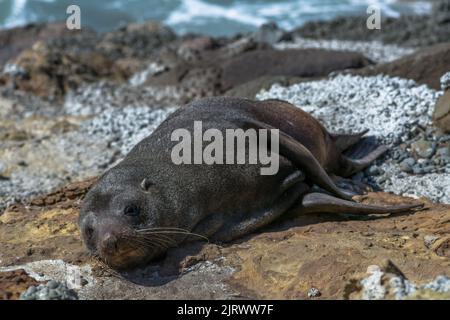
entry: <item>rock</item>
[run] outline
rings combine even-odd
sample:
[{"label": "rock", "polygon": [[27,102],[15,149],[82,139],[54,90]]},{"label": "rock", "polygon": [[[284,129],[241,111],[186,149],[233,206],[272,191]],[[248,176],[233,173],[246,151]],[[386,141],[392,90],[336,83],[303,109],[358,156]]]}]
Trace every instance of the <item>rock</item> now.
[{"label": "rock", "polygon": [[354,17],[340,17],[327,21],[315,21],[306,23],[292,32],[294,36],[299,36],[307,38],[322,39],[358,40],[367,41],[378,41],[412,47],[423,47],[439,43],[446,42],[450,39],[450,9],[448,4],[448,0],[441,0],[439,1],[433,1],[433,9],[430,15],[403,15],[398,18],[384,17],[382,14],[381,26],[381,30],[371,30],[366,27],[367,17],[366,15]]},{"label": "rock", "polygon": [[444,275],[440,275],[428,283],[417,284],[409,280],[392,261],[388,260],[383,263],[382,267],[374,266],[370,266],[367,271],[368,276],[357,279],[351,279],[347,288],[347,298],[353,299],[374,300],[380,300],[384,299],[391,300],[395,299],[398,300],[408,299],[421,300],[448,300],[450,297],[450,278]]},{"label": "rock", "polygon": [[51,47],[42,42],[37,42],[33,47],[22,52],[19,56],[8,63],[5,74],[6,80],[13,88],[28,92],[40,97],[51,99],[60,99],[70,90],[74,90],[82,84],[97,81],[101,79],[108,79],[118,81],[124,81],[130,76],[126,71],[121,69],[111,60],[99,53],[95,52],[85,52],[74,55]]},{"label": "rock", "polygon": [[443,158],[447,158],[450,157],[450,146],[446,146],[448,147],[443,147],[438,149],[437,151],[437,155],[438,155]]},{"label": "rock", "polygon": [[415,159],[410,157],[404,160],[400,163],[400,169],[404,172],[410,173],[413,172],[413,166],[414,166],[416,162]]},{"label": "rock", "polygon": [[261,43],[265,43],[273,45],[281,41],[288,41],[291,39],[290,34],[279,28],[277,24],[273,22],[268,23],[264,24],[255,32],[251,36],[254,41]]},{"label": "rock", "polygon": [[[371,265],[378,265],[381,272],[399,276],[406,273],[409,282],[419,286],[429,283],[435,293],[443,290],[447,282],[444,278],[435,278],[441,275],[448,275],[448,259],[443,259],[449,251],[447,245],[449,237],[443,237],[433,244],[432,250],[425,247],[423,241],[426,235],[445,234],[450,213],[450,206],[427,203],[427,209],[410,215],[396,215],[373,219],[361,219],[329,214],[293,215],[253,234],[226,245],[206,244],[176,247],[176,253],[169,252],[164,260],[152,263],[148,267],[124,274],[119,279],[89,256],[82,245],[76,224],[81,196],[65,201],[68,209],[62,209],[61,204],[37,206],[32,205],[12,207],[0,217],[0,241],[2,245],[2,258],[0,265],[0,280],[8,269],[20,268],[45,279],[53,279],[59,283],[69,280],[69,274],[79,274],[79,283],[76,290],[80,299],[124,299],[128,298],[141,299],[238,298],[265,299],[308,299],[308,292],[317,299],[333,299],[356,298],[355,286],[349,288],[349,279],[359,279],[358,274],[362,273]],[[417,200],[381,193],[371,193],[356,200],[369,204],[398,204],[417,203]],[[26,252],[30,246],[40,249],[29,257]],[[385,265],[379,260],[388,259],[394,262],[396,267]],[[51,289],[46,285],[37,290],[49,295]],[[184,271],[174,278],[174,264]],[[321,288],[319,297],[312,288]],[[163,276],[168,269],[172,270],[168,276]],[[88,284],[82,285],[82,279],[88,280]],[[64,190],[72,190],[74,186],[68,186]]]},{"label": "rock", "polygon": [[320,297],[321,294],[320,291],[316,288],[313,287],[308,290],[308,298],[313,298]]},{"label": "rock", "polygon": [[436,145],[429,141],[425,140],[418,140],[420,141],[412,142],[411,146],[413,150],[419,157],[424,158],[430,158],[435,154],[436,150]]},{"label": "rock", "polygon": [[380,176],[378,175],[384,174],[383,173],[382,169],[377,166],[373,165],[366,170],[366,174],[369,176]]},{"label": "rock", "polygon": [[353,71],[353,73],[363,75],[368,75],[385,74],[414,80],[419,83],[428,85],[431,88],[438,90],[441,88],[440,79],[442,75],[450,70],[450,42],[446,42],[417,51],[414,53],[392,62],[362,69]]},{"label": "rock", "polygon": [[106,33],[98,44],[97,49],[108,53],[108,57],[113,58],[122,58],[126,57],[141,58],[147,58],[155,53],[156,50],[173,41],[177,38],[174,32],[169,28],[157,22],[151,21],[150,22],[130,24],[118,30]]},{"label": "rock", "polygon": [[173,31],[169,28],[155,22],[149,22],[140,24],[131,24],[118,30],[99,35],[93,32],[78,32],[70,33],[70,37],[64,36],[50,38],[46,37],[41,41],[37,42],[6,63],[3,72],[0,76],[0,83],[14,89],[29,92],[37,96],[49,99],[61,99],[70,90],[76,89],[82,85],[105,79],[119,82],[123,82],[148,64],[147,60],[155,57],[158,50],[177,39]]},{"label": "rock", "polygon": [[315,77],[326,76],[332,71],[341,70],[352,68],[360,68],[368,65],[369,61],[361,54],[355,53],[322,50],[318,49],[306,49],[302,50],[290,49],[285,50],[256,50],[243,53],[237,57],[225,62],[222,69],[222,88],[226,90],[255,79],[265,76]]},{"label": "rock", "polygon": [[34,289],[35,291],[35,286],[41,283],[28,275],[22,268],[17,270],[4,272],[0,272],[0,300],[15,300],[19,299],[21,293],[25,291],[29,287],[30,292]]},{"label": "rock", "polygon": [[20,295],[20,300],[78,300],[78,294],[73,290],[68,288],[66,284],[54,280],[50,280],[47,284],[42,284],[37,287],[33,286]]},{"label": "rock", "polygon": [[0,68],[10,59],[18,55],[20,52],[33,46],[34,43],[38,41],[49,41],[64,38],[72,38],[82,33],[87,34],[93,33],[90,30],[85,28],[81,31],[73,30],[75,31],[68,30],[65,23],[56,22],[58,23],[29,24],[25,26],[2,30],[0,32]]},{"label": "rock", "polygon": [[304,50],[273,50],[264,45],[258,44],[247,38],[243,38],[236,41],[215,49],[200,52],[196,58],[187,61],[180,58],[178,52],[173,59],[177,63],[169,62],[164,71],[150,77],[142,83],[145,86],[158,88],[167,87],[176,88],[177,92],[182,92],[182,101],[189,101],[199,97],[221,95],[237,86],[246,85],[229,94],[253,94],[260,86],[265,86],[275,78],[293,79],[298,78],[326,76],[332,71],[365,66],[370,62],[360,54],[354,53],[310,49]]},{"label": "rock", "polygon": [[447,90],[439,99],[434,110],[433,116],[433,120],[436,126],[440,128],[446,132],[450,133],[450,90]]},{"label": "rock", "polygon": [[432,246],[440,237],[436,235],[425,235],[424,238],[424,243],[427,248],[431,248]]},{"label": "rock", "polygon": [[258,78],[242,84],[235,87],[227,91],[224,95],[229,96],[239,97],[251,99],[255,99],[255,96],[262,90],[269,90],[272,85],[276,83],[282,86],[287,86],[304,81],[309,81],[312,79],[306,78],[295,77],[277,76],[264,76],[259,78]]}]

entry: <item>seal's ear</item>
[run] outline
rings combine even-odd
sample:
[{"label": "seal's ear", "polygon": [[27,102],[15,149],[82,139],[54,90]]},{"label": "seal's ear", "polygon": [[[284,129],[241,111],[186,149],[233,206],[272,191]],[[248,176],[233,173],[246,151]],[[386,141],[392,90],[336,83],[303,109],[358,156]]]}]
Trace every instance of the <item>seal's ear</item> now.
[{"label": "seal's ear", "polygon": [[147,192],[149,189],[153,184],[151,181],[146,178],[144,178],[141,183],[140,185],[141,189],[145,192]]}]

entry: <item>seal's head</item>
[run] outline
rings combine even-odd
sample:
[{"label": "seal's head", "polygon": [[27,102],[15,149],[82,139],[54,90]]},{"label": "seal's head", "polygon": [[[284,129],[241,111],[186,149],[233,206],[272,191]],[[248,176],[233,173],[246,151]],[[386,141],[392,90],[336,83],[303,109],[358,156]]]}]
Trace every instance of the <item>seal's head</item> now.
[{"label": "seal's head", "polygon": [[86,196],[80,212],[79,225],[83,242],[90,251],[112,267],[118,269],[125,269],[141,265],[160,255],[170,246],[176,244],[176,237],[171,234],[168,227],[162,229],[162,226],[170,226],[166,212],[170,211],[170,204],[160,190],[150,179],[138,175],[137,171],[131,166],[118,166],[106,172],[91,189]]}]

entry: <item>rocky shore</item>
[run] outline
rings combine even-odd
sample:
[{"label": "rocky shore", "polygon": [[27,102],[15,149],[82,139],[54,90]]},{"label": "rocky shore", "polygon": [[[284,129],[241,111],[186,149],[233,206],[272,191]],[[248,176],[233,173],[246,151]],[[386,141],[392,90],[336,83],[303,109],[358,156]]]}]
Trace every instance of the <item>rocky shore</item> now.
[{"label": "rocky shore", "polygon": [[[0,299],[28,299],[177,298],[386,299],[421,298],[449,298],[450,268],[450,85],[450,8],[449,1],[437,1],[431,18],[419,15],[382,21],[382,31],[368,31],[361,19],[348,17],[328,22],[311,23],[293,31],[285,31],[272,24],[265,25],[256,32],[228,38],[215,38],[193,34],[182,36],[157,23],[133,24],[103,35],[90,30],[70,32],[61,24],[32,25],[0,32],[0,230]],[[170,250],[166,258],[138,271],[117,275],[89,256],[81,245],[76,220],[82,198],[97,176],[116,163],[138,142],[153,131],[170,113],[193,99],[214,95],[229,95],[258,99],[277,98],[289,101],[315,116],[330,130],[336,132],[355,132],[370,128],[370,138],[389,145],[390,151],[374,165],[351,179],[371,186],[371,192],[359,199],[367,203],[426,203],[426,210],[409,215],[370,217],[319,215],[287,218],[258,233],[226,246],[208,244]]]}]

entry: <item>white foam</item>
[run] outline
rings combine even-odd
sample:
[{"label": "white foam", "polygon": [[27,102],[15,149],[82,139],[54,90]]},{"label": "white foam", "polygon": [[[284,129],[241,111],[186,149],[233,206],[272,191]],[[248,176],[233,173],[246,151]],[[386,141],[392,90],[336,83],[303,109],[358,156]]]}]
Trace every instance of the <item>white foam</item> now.
[{"label": "white foam", "polygon": [[223,18],[251,25],[258,26],[267,22],[267,20],[244,11],[242,6],[226,7],[206,3],[200,0],[184,0],[178,9],[172,12],[164,22],[169,25],[174,25],[182,23],[192,22],[196,17],[219,18]]}]

